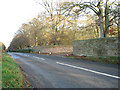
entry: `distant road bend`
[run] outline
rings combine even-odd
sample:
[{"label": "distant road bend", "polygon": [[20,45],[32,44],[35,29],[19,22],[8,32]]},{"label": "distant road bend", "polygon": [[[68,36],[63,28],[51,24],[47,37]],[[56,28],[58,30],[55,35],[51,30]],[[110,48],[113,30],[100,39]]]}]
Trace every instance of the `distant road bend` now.
[{"label": "distant road bend", "polygon": [[13,57],[22,68],[28,75],[28,78],[31,83],[32,83],[33,87],[38,88],[119,88],[118,82],[120,79],[120,78],[118,75],[118,65],[105,64],[101,63],[88,61],[80,60],[65,58],[58,57],[54,56],[43,55],[27,53],[10,53],[12,52],[8,53]]}]

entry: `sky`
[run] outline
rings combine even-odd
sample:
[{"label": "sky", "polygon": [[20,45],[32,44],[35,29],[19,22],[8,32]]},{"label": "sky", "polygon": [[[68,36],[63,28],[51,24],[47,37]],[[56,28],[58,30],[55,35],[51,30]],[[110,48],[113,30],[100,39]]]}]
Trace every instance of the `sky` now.
[{"label": "sky", "polygon": [[31,20],[32,18],[37,17],[38,14],[44,10],[44,8],[38,4],[33,0],[0,0],[0,42],[3,42],[4,43],[6,47],[8,47],[14,36],[16,31],[17,31],[22,24],[23,23],[25,23]]}]

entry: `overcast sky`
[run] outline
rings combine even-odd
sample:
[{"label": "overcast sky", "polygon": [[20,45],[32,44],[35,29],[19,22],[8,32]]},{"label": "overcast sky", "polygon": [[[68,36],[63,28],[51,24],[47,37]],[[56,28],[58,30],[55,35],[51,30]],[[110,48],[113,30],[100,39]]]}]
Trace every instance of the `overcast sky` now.
[{"label": "overcast sky", "polygon": [[22,24],[23,23],[27,22],[31,19],[37,16],[39,12],[43,11],[44,9],[44,8],[34,2],[34,0],[0,0],[0,41],[2,42],[8,47],[13,38],[13,37],[15,33],[19,28]]}]

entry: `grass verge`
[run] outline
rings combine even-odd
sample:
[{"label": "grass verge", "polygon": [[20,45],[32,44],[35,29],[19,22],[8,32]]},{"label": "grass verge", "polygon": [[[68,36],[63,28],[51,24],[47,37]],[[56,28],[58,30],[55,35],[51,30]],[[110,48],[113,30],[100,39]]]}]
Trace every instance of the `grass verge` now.
[{"label": "grass verge", "polygon": [[13,58],[6,53],[3,53],[2,60],[2,88],[24,88],[25,87],[24,80],[25,82],[23,72],[21,70],[19,66]]},{"label": "grass verge", "polygon": [[118,56],[108,57],[100,57],[86,56],[78,56],[68,55],[70,56],[66,56],[66,57],[74,59],[79,59],[92,61],[97,62],[99,62],[111,64],[120,64],[120,62],[118,58]]}]

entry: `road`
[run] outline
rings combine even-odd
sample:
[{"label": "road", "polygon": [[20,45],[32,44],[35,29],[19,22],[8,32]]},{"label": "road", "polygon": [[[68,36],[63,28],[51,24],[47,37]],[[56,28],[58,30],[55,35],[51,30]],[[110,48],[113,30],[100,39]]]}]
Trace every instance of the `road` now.
[{"label": "road", "polygon": [[9,53],[17,62],[28,75],[28,78],[31,83],[32,83],[33,87],[38,88],[118,88],[118,82],[120,79],[120,78],[118,75],[118,65],[106,64],[95,62],[80,60],[65,58],[53,56],[46,55],[42,55],[29,53]]}]

